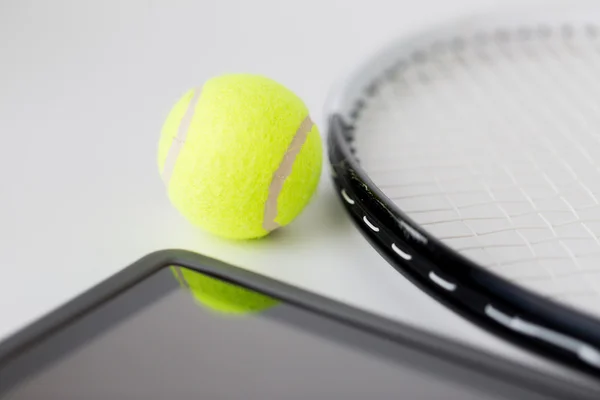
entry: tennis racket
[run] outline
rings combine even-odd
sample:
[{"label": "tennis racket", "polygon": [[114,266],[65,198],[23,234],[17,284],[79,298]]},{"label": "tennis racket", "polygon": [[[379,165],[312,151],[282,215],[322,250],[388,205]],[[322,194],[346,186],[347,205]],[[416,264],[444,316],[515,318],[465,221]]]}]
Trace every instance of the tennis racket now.
[{"label": "tennis racket", "polygon": [[479,325],[526,348],[600,377],[600,12],[504,15],[471,19],[395,43],[360,67],[336,92],[328,112],[328,148],[334,182],[343,205],[368,241],[398,270],[429,295]]}]

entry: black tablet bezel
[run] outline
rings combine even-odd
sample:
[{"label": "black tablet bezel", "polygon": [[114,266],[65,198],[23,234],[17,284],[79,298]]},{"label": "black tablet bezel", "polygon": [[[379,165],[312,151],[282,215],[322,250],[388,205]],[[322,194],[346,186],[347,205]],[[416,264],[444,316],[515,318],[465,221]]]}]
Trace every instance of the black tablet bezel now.
[{"label": "black tablet bezel", "polygon": [[485,375],[496,381],[552,398],[576,399],[597,398],[599,394],[565,380],[561,380],[526,367],[409,326],[377,316],[289,285],[196,253],[182,250],[164,250],[149,254],[113,276],[0,343],[0,372],[9,367],[11,361],[49,336],[109,301],[163,268],[175,265],[188,268],[268,295],[287,303],[336,321],[411,349],[427,356],[445,360],[455,366]]}]

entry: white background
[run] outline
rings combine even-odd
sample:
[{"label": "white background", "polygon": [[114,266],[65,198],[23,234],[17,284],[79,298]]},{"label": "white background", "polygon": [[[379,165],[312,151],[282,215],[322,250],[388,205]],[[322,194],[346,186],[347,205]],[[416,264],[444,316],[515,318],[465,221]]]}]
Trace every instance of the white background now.
[{"label": "white background", "polygon": [[156,146],[163,121],[173,103],[189,88],[196,86],[212,76],[227,72],[252,72],[270,76],[294,90],[305,100],[316,123],[325,131],[323,108],[332,86],[359,61],[391,40],[436,23],[522,1],[464,0],[364,0],[324,0],[286,1],[281,0],[129,1],[47,1],[0,0],[0,296],[0,340],[151,251],[166,248],[182,248],[207,254],[368,310],[429,329],[541,367],[541,362],[476,328],[418,291],[373,251],[348,220],[333,194],[326,167],[317,197],[295,223],[268,239],[246,243],[233,243],[210,237],[187,223],[168,203],[156,166]]}]

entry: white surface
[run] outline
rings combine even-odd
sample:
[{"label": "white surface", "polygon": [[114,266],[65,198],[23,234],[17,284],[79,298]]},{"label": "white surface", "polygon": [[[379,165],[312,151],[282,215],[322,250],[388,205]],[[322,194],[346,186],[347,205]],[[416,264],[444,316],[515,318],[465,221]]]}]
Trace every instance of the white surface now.
[{"label": "white surface", "polygon": [[249,243],[232,243],[213,238],[188,225],[167,202],[154,157],[161,124],[173,102],[187,89],[216,74],[232,71],[258,72],[283,82],[305,99],[315,121],[324,129],[322,109],[327,95],[334,82],[369,53],[391,39],[426,24],[485,9],[507,1],[305,1],[294,4],[282,1],[105,1],[101,2],[4,0],[0,5],[0,130],[2,137],[0,164],[0,337],[4,337],[126,266],[148,252],[164,248],[182,248],[201,252],[354,305],[534,363],[538,362],[467,323],[415,289],[381,259],[352,226],[333,195],[326,168],[316,200],[292,226],[265,240]]}]

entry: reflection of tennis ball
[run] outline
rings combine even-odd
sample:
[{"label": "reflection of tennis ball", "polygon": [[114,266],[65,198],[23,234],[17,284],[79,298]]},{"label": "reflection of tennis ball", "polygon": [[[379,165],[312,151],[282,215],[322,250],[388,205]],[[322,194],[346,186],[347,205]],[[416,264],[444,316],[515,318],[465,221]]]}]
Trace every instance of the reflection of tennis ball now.
[{"label": "reflection of tennis ball", "polygon": [[244,314],[263,311],[277,304],[277,300],[263,294],[229,283],[220,280],[189,269],[176,267],[170,267],[179,283],[191,291],[195,299],[208,308],[222,313],[233,314]]},{"label": "reflection of tennis ball", "polygon": [[271,231],[292,221],[308,203],[316,188],[320,177],[322,161],[322,145],[318,130],[309,117],[305,104],[294,94],[283,86],[265,77],[241,74],[234,74],[212,78],[203,87],[190,90],[174,106],[164,124],[159,145],[158,158],[159,168],[171,201],[178,210],[194,224],[214,234],[228,238],[243,239],[263,237]]}]

